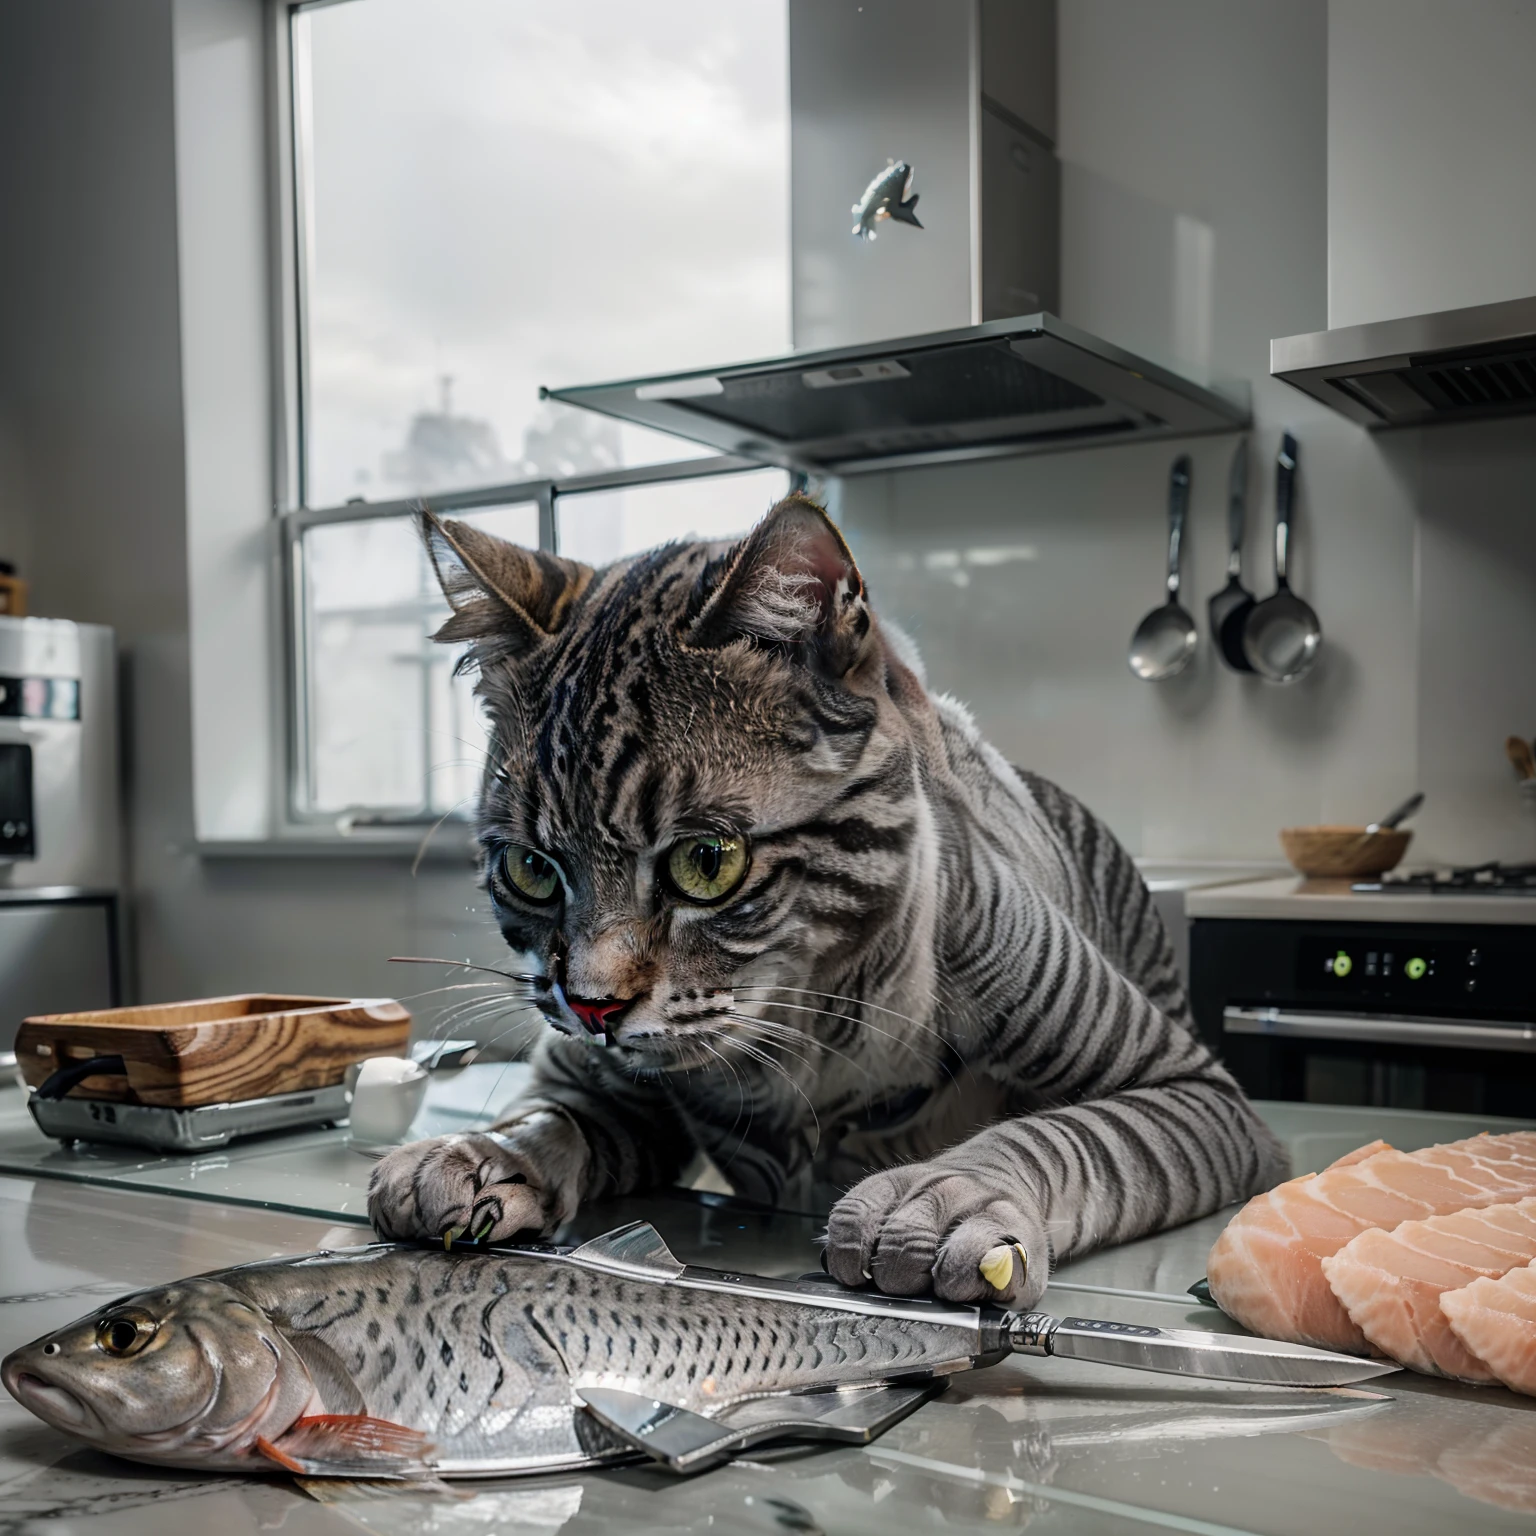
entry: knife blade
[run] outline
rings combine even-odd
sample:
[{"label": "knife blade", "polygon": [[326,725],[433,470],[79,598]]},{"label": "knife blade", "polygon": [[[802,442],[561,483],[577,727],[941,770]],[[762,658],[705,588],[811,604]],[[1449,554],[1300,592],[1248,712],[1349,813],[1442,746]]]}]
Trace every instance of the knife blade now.
[{"label": "knife blade", "polygon": [[1305,1346],[1249,1336],[1148,1326],[1073,1317],[1058,1319],[1042,1312],[1011,1314],[1004,1331],[1013,1353],[1071,1359],[1135,1369],[1265,1386],[1334,1387],[1378,1377],[1401,1369],[1395,1363],[1361,1358]]}]

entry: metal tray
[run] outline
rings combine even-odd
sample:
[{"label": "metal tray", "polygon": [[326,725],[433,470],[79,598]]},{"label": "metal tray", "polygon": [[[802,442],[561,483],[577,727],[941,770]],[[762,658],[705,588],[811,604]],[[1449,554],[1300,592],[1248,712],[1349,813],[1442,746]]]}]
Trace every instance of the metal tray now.
[{"label": "metal tray", "polygon": [[35,1122],[46,1135],[61,1140],[82,1140],[148,1147],[161,1151],[189,1152],[224,1146],[235,1138],[302,1126],[335,1124],[348,1118],[351,1097],[344,1083],[324,1088],[249,1100],[186,1108],[138,1105],[78,1098],[43,1099],[33,1092],[27,1103]]}]

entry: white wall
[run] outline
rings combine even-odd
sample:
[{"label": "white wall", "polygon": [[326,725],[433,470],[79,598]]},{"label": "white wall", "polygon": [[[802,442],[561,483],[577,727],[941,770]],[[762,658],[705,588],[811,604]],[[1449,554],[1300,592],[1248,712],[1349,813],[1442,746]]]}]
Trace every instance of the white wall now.
[{"label": "white wall", "polygon": [[1329,11],[1329,325],[1336,327],[1536,295],[1536,5],[1522,0],[1332,0]]},{"label": "white wall", "polygon": [[[1530,77],[1536,57],[1536,5],[1529,0],[1331,0],[1329,15],[1329,319],[1335,327],[1536,295],[1536,96]],[[1432,796],[1423,823],[1423,843],[1471,858],[1517,853],[1536,860],[1536,818],[1519,815],[1500,744],[1507,734],[1536,735],[1536,730],[1536,445],[1536,421],[1527,418],[1381,436],[1374,440],[1382,461],[1372,483],[1415,518],[1418,536],[1417,743],[1419,777]]]},{"label": "white wall", "polygon": [[[1253,380],[1255,417],[1246,576],[1253,589],[1270,588],[1273,460],[1283,426],[1301,436],[1297,586],[1320,610],[1329,638],[1324,663],[1302,686],[1279,690],[1222,668],[1204,643],[1191,673],[1162,686],[1135,680],[1124,657],[1136,621],[1161,599],[1169,464],[1186,445],[1195,460],[1185,593],[1204,630],[1204,601],[1224,584],[1226,479],[1235,437],[1125,446],[848,480],[840,504],[880,604],[913,629],[937,685],[973,702],[984,728],[1013,759],[1064,782],[1103,814],[1134,851],[1154,858],[1274,859],[1276,827],[1300,821],[1365,819],[1412,786],[1413,723],[1410,524],[1399,509],[1360,494],[1362,435],[1266,375],[1269,337],[1323,326],[1326,318],[1326,9],[1321,0],[1231,6],[1222,0],[1065,0],[1060,9],[1060,152],[1065,165],[1063,308],[1066,319],[1157,356],[1180,352],[1172,237],[1180,215],[1210,230],[1208,371]],[[1033,558],[969,569],[965,587],[932,555],[1013,545],[1033,550]]]},{"label": "white wall", "polygon": [[[1297,823],[1368,820],[1419,786],[1428,792],[1414,857],[1443,862],[1536,855],[1536,822],[1524,815],[1501,751],[1506,733],[1536,733],[1536,441],[1531,420],[1371,436],[1267,376],[1269,338],[1326,327],[1340,178],[1366,162],[1390,166],[1404,185],[1427,164],[1418,138],[1400,142],[1402,106],[1428,91],[1452,12],[1466,59],[1512,47],[1536,8],[1485,0],[1439,9],[1387,0],[1265,0],[1237,7],[1224,0],[1062,0],[1059,59],[1064,200],[1063,305],[1065,317],[1123,344],[1252,382],[1255,424],[1246,579],[1260,592],[1272,587],[1273,456],[1282,428],[1295,429],[1301,445],[1296,585],[1320,612],[1327,640],[1318,670],[1300,685],[1279,689],[1225,670],[1205,641],[1191,673],[1161,686],[1135,681],[1123,659],[1136,620],[1160,599],[1168,466],[1182,445],[1139,445],[848,480],[840,509],[880,604],[915,633],[935,684],[973,702],[984,728],[1012,758],[1060,780],[1100,811],[1135,852],[1157,859],[1274,859],[1277,828]],[[1419,176],[1419,222],[1436,223],[1440,205],[1478,209],[1476,244],[1523,243],[1520,260],[1533,261],[1530,132],[1519,144],[1463,135],[1440,180]],[[1223,585],[1225,480],[1233,439],[1193,440],[1194,485],[1185,592],[1205,631],[1204,600]],[[1353,55],[1369,79],[1342,79],[1329,42],[1369,12],[1361,34],[1375,46],[1403,11],[1421,49],[1406,92],[1394,75],[1403,50]],[[1189,272],[1179,273],[1179,226],[1209,229],[1206,357],[1190,357]],[[1406,264],[1391,220],[1348,232],[1358,269],[1387,278]],[[1479,82],[1460,66],[1437,80],[1436,122],[1457,110],[1446,89],[1514,91],[1507,69]],[[1471,231],[1451,224],[1455,238],[1416,248],[1422,279],[1437,260],[1451,273]],[[1479,133],[1532,108],[1529,92],[1518,102],[1466,108]],[[1528,189],[1517,206],[1498,206],[1518,168]],[[958,567],[968,551],[985,561],[1012,547],[1031,557]],[[1369,98],[1395,104],[1378,120],[1358,109]],[[1329,124],[1344,96],[1357,108]],[[1510,295],[1486,290],[1444,303]]]},{"label": "white wall", "polygon": [[[173,80],[173,12],[170,0],[51,0],[0,7],[0,197],[8,237],[0,242],[0,536],[34,581],[33,612],[113,625],[120,639],[132,864],[130,897],[139,996],[151,999],[255,989],[374,995],[413,993],[437,982],[435,975],[388,965],[391,953],[495,954],[501,943],[478,908],[467,870],[428,862],[414,879],[400,859],[205,859],[195,850],[192,801],[187,508]],[[206,38],[204,87],[215,84],[219,37]],[[204,381],[194,415],[220,412]],[[250,460],[230,455],[242,477],[253,473]]]}]

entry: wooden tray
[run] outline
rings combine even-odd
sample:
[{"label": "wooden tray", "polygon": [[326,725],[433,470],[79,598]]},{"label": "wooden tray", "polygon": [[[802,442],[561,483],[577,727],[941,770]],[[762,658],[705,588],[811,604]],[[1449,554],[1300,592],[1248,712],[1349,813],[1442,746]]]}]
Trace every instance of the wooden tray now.
[{"label": "wooden tray", "polygon": [[14,1042],[19,1065],[29,1087],[37,1088],[59,1068],[98,1056],[122,1056],[125,1072],[92,1075],[69,1091],[68,1097],[185,1108],[321,1088],[340,1083],[349,1064],[369,1057],[405,1054],[411,1019],[409,1013],[393,999],[355,1000],[306,996],[247,994],[232,997],[27,1018]]}]

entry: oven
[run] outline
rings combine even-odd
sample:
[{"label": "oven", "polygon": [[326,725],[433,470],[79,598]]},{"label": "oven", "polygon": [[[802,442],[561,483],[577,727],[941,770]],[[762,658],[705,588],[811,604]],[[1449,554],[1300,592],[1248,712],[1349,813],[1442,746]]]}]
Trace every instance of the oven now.
[{"label": "oven", "polygon": [[111,629],[61,620],[0,616],[0,1067],[10,1055],[18,1026],[28,1015],[114,1006],[119,1001],[120,949],[118,902],[121,851],[115,645]]},{"label": "oven", "polygon": [[1251,1097],[1528,1117],[1536,1110],[1536,901],[1527,923],[1415,920],[1328,921],[1246,917],[1196,917],[1190,931],[1190,990],[1198,1027]]}]

